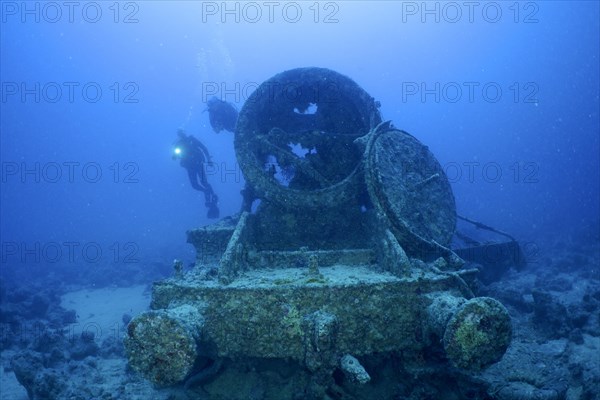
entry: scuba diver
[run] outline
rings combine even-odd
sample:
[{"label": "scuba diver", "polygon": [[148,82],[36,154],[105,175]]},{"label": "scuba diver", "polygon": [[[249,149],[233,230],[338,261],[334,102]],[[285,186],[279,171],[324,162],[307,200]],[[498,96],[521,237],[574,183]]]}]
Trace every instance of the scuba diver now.
[{"label": "scuba diver", "polygon": [[[224,130],[234,133],[238,117],[238,112],[234,105],[213,96],[207,103],[207,108],[204,110],[209,112],[209,121],[214,132],[219,133]],[[246,183],[245,187],[241,192],[243,199],[241,211],[250,211],[253,201],[258,198],[253,188]]]},{"label": "scuba diver", "polygon": [[[208,100],[206,110],[209,114],[209,120],[214,132],[219,133],[224,130],[234,133],[238,117],[238,112],[234,105],[213,96],[212,98]],[[252,203],[258,198],[254,189],[246,183],[245,187],[241,192],[243,198],[242,203],[241,211],[251,212]]]},{"label": "scuba diver", "polygon": [[205,205],[208,209],[207,217],[213,219],[219,217],[219,210],[217,206],[218,201],[218,197],[214,192],[206,177],[205,163],[212,163],[208,150],[204,144],[191,135],[186,135],[182,128],[177,131],[178,139],[174,144],[174,150],[173,159],[180,159],[180,165],[187,170],[190,182],[193,188],[204,193],[205,199]]},{"label": "scuba diver", "polygon": [[210,123],[215,133],[220,133],[223,129],[234,133],[238,115],[238,111],[233,105],[217,98],[213,96],[207,103],[207,109],[204,111],[208,111]]}]

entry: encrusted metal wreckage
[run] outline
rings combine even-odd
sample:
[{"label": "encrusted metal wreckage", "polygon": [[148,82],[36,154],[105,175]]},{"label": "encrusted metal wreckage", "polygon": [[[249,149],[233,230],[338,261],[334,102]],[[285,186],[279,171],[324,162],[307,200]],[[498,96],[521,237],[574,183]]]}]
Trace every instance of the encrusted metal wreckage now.
[{"label": "encrusted metal wreckage", "polygon": [[455,203],[451,187],[438,161],[418,139],[382,120],[377,102],[352,80],[336,72],[320,68],[300,68],[278,74],[262,84],[245,103],[239,115],[235,135],[236,154],[247,183],[246,211],[211,225],[188,232],[188,241],[197,248],[197,262],[191,271],[154,284],[150,310],[131,320],[124,342],[130,365],[156,385],[170,385],[187,381],[197,372],[199,360],[255,360],[276,359],[297,363],[323,385],[336,369],[358,384],[365,384],[371,377],[358,360],[373,354],[401,354],[406,365],[423,358],[430,348],[439,348],[453,367],[476,371],[500,360],[511,340],[512,329],[507,310],[495,299],[475,297],[469,285],[476,271],[463,269],[463,261],[449,247],[456,225]]}]

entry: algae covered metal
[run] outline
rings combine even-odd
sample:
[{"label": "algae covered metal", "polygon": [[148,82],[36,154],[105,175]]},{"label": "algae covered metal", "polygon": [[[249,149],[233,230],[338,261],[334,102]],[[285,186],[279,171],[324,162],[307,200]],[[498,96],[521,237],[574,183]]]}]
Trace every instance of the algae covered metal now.
[{"label": "algae covered metal", "polygon": [[[373,372],[360,362],[380,354],[401,355],[406,366],[420,361],[437,348],[454,367],[476,370],[500,360],[511,340],[511,323],[506,309],[494,299],[474,297],[469,283],[475,271],[462,269],[463,262],[448,246],[456,225],[455,200],[446,176],[432,153],[414,137],[382,121],[377,102],[349,78],[328,69],[301,68],[280,73],[262,84],[246,102],[239,115],[235,135],[236,154],[247,182],[245,211],[214,224],[188,232],[188,241],[197,248],[196,266],[187,273],[154,284],[151,310],[131,320],[124,343],[132,367],[158,386],[197,381],[209,371],[213,379],[231,363],[244,361],[257,365],[268,360],[297,365],[306,377],[307,396],[317,398],[331,385],[337,370],[352,384],[367,385]],[[198,368],[209,359],[214,367]]]}]

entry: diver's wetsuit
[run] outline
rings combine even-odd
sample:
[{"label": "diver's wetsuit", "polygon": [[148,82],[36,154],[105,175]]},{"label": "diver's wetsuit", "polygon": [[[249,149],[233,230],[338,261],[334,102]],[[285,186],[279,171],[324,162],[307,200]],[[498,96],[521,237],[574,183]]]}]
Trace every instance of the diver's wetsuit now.
[{"label": "diver's wetsuit", "polygon": [[180,165],[187,170],[189,179],[191,184],[194,189],[203,192],[205,196],[205,204],[208,209],[208,218],[219,218],[219,210],[217,206],[218,197],[214,192],[206,177],[205,163],[210,162],[210,156],[207,147],[197,139],[191,135],[187,135],[182,131],[178,131],[179,138],[175,144],[176,147],[180,148]]},{"label": "diver's wetsuit", "polygon": [[[209,113],[209,120],[214,132],[219,133],[224,130],[234,133],[236,127],[238,116],[238,112],[234,105],[213,96],[207,103],[207,110]],[[242,212],[246,211],[250,213],[253,202],[258,198],[254,189],[246,181],[244,189],[241,192],[243,198],[241,210]]]},{"label": "diver's wetsuit", "polygon": [[234,132],[238,117],[238,111],[233,105],[225,101],[219,99],[213,96],[207,103],[207,109],[209,113],[209,121],[215,133],[219,133],[223,130],[227,130],[233,133]]}]

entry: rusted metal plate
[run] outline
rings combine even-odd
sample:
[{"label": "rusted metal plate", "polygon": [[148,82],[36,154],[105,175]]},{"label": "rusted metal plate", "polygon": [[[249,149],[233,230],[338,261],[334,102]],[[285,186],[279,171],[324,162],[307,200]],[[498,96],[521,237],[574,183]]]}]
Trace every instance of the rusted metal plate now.
[{"label": "rusted metal plate", "polygon": [[373,131],[367,147],[367,163],[365,172],[369,193],[374,206],[388,217],[399,243],[409,251],[423,251],[440,245],[446,247],[450,242],[456,226],[456,218],[455,201],[450,184],[440,164],[426,146],[406,132],[392,128],[388,125],[383,124],[379,128]]}]

